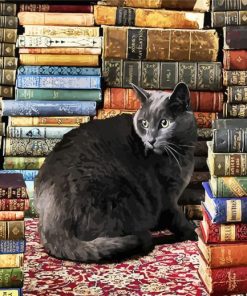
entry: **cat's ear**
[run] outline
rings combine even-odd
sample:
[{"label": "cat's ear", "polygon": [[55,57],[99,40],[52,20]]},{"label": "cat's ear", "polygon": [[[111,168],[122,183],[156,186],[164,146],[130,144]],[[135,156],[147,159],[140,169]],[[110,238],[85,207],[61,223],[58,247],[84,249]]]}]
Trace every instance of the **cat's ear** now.
[{"label": "cat's ear", "polygon": [[131,83],[130,84],[137,94],[139,99],[141,102],[143,104],[147,102],[150,96],[150,94],[140,87],[135,85],[136,84]]},{"label": "cat's ear", "polygon": [[170,102],[169,106],[172,112],[176,113],[177,114],[185,111],[190,110],[190,92],[188,86],[184,83],[182,82],[177,84],[173,92],[170,96],[169,100]]}]

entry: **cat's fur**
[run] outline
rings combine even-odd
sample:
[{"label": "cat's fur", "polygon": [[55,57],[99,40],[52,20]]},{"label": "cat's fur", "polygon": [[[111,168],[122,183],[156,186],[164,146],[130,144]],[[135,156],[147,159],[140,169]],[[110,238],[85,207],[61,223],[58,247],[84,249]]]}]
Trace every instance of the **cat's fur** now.
[{"label": "cat's fur", "polygon": [[[170,229],[175,235],[178,241],[197,238],[193,226],[188,222],[177,204],[178,199],[189,181],[193,171],[194,161],[194,147],[197,137],[195,120],[193,114],[189,109],[189,90],[185,84],[179,83],[172,94],[161,92],[155,92],[151,95],[137,86],[133,85],[141,101],[142,106],[133,117],[129,115],[123,115],[103,120],[95,120],[69,132],[48,156],[39,172],[35,185],[36,207],[39,214],[39,227],[41,239],[46,251],[54,257],[85,262],[98,262],[102,260],[117,259],[142,251],[149,251],[154,245],[149,231],[157,226]],[[170,120],[169,127],[163,127],[168,123],[162,119]],[[147,124],[142,120],[148,120],[149,128],[144,128]]]}]

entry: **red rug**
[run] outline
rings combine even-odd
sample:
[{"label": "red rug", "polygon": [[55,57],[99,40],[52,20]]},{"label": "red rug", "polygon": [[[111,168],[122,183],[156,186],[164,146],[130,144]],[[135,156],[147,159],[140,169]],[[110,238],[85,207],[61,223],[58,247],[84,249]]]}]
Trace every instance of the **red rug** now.
[{"label": "red rug", "polygon": [[186,242],[169,245],[164,245],[158,246],[147,256],[133,260],[129,260],[120,264],[106,264],[102,265],[92,264],[81,264],[65,261],[58,260],[48,256],[39,243],[39,238],[37,230],[37,219],[27,219],[26,224],[27,247],[25,261],[25,283],[23,291],[25,296],[31,296],[35,295],[42,296],[121,296],[137,296],[164,295],[173,296],[177,295],[196,296],[208,296],[197,274],[198,260],[198,254],[195,242]]}]

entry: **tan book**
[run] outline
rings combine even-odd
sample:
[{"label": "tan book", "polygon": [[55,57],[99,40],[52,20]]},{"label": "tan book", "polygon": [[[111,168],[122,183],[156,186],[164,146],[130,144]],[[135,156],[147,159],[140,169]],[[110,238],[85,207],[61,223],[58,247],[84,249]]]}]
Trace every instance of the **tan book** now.
[{"label": "tan book", "polygon": [[0,211],[0,221],[9,221],[24,220],[24,216],[25,212],[21,211]]},{"label": "tan book", "polygon": [[178,11],[174,11],[162,9],[154,9],[130,8],[104,6],[96,5],[94,8],[95,23],[99,25],[126,26],[144,27],[157,28],[162,28],[199,29],[203,28],[204,24],[204,13],[194,12]]},{"label": "tan book", "polygon": [[4,157],[4,159],[3,168],[7,170],[16,170],[14,169],[21,170],[36,170],[40,169],[43,164],[44,160],[45,162],[45,157]]},{"label": "tan book", "polygon": [[19,54],[52,54],[79,55],[100,55],[101,53],[101,48],[72,48],[69,47],[65,48],[20,48],[19,50]]},{"label": "tan book", "polygon": [[21,267],[23,266],[23,262],[24,256],[23,254],[0,254],[0,268],[10,268]]},{"label": "tan book", "polygon": [[10,43],[15,43],[17,39],[17,29],[4,28],[0,28],[0,42],[3,43],[1,42]]},{"label": "tan book", "polygon": [[16,77],[16,70],[12,69],[0,69],[0,84],[13,86],[15,85]]},{"label": "tan book", "polygon": [[19,12],[18,14],[19,24],[22,25],[41,25],[60,26],[58,25],[65,26],[94,26],[94,15],[91,13],[57,13],[53,12],[49,13],[41,12]]},{"label": "tan book", "polygon": [[45,65],[50,66],[48,65],[59,66],[98,66],[99,62],[99,58],[98,55],[73,55],[45,54],[21,54],[20,53],[19,58],[20,65]]},{"label": "tan book", "polygon": [[11,86],[0,85],[0,98],[2,97],[9,98],[13,98],[14,94],[14,88],[15,87]]},{"label": "tan book", "polygon": [[25,238],[25,225],[23,220],[21,221],[0,221],[0,240],[20,240]]},{"label": "tan book", "polygon": [[104,119],[116,116],[122,114],[134,114],[135,112],[136,111],[132,111],[121,109],[123,110],[119,109],[100,109],[102,110],[98,110],[98,112],[96,116],[95,115],[94,119]]},{"label": "tan book", "polygon": [[0,122],[0,136],[4,136],[5,134],[5,123],[4,122]]},{"label": "tan book", "polygon": [[189,30],[185,29],[181,30],[177,29],[163,29],[124,27],[103,26],[104,39],[103,46],[103,58],[112,58],[138,60],[167,61],[171,60],[180,61],[201,61],[205,62],[210,61],[216,61],[219,47],[219,39],[216,30]]}]

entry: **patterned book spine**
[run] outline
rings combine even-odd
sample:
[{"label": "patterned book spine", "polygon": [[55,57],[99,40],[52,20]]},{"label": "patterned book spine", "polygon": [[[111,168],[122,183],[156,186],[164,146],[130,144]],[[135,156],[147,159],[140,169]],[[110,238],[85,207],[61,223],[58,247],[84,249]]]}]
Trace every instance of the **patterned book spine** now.
[{"label": "patterned book spine", "polygon": [[25,247],[26,245],[25,240],[0,240],[0,254],[13,254],[24,253],[25,251]]},{"label": "patterned book spine", "polygon": [[[167,60],[186,61],[201,61],[205,62],[216,61],[219,47],[217,34],[215,30],[192,30],[160,29],[139,29],[122,27],[104,26],[103,29],[104,38],[103,47],[103,58],[111,58],[137,60],[163,61]],[[192,43],[194,47],[190,47]]]},{"label": "patterned book spine", "polygon": [[1,28],[0,29],[0,42],[3,43],[1,42],[10,43],[16,43],[17,39],[17,29]]},{"label": "patterned book spine", "polygon": [[214,12],[213,11],[211,20],[212,22],[211,26],[215,28],[218,27],[230,26],[235,25],[246,25],[247,23],[247,11],[224,11],[222,12]]},{"label": "patterned book spine", "polygon": [[12,86],[6,86],[0,85],[0,98],[2,97],[9,98],[13,98],[14,96],[14,87]]},{"label": "patterned book spine", "polygon": [[190,181],[189,186],[192,185],[192,186],[194,185],[198,185],[198,183],[201,189],[201,183],[207,181],[210,177],[210,173],[208,172],[203,172],[197,171],[199,172],[194,171]]},{"label": "patterned book spine", "polygon": [[101,89],[101,78],[97,76],[65,76],[45,75],[18,75],[16,83],[17,87],[22,88],[36,88],[55,89],[53,88],[60,89]]},{"label": "patterned book spine", "polygon": [[0,211],[24,211],[28,209],[29,207],[29,200],[27,199],[17,199],[19,200],[13,199],[0,199]]},{"label": "patterned book spine", "polygon": [[[38,174],[39,171],[37,170],[0,170],[0,174],[7,174],[20,173],[22,174],[25,181],[33,181]],[[1,219],[4,220],[8,220],[6,219]],[[1,214],[0,212],[0,216],[1,218]],[[13,220],[17,220],[19,219],[15,219]],[[24,213],[23,214],[24,216]]]},{"label": "patterned book spine", "polygon": [[21,25],[47,25],[54,26],[58,25],[67,26],[94,26],[94,15],[91,13],[69,13],[39,12],[19,12],[17,16],[18,16],[20,26]]},{"label": "patterned book spine", "polygon": [[23,296],[22,289],[23,288],[5,288],[1,289],[0,287],[0,296],[7,296],[5,295],[12,296]]},{"label": "patterned book spine", "polygon": [[134,110],[134,111],[140,108],[140,102],[137,97],[136,93],[132,89],[114,88],[107,88],[104,93],[104,108],[107,109],[117,109]]},{"label": "patterned book spine", "polygon": [[41,139],[9,138],[5,138],[4,141],[3,151],[5,156],[36,156],[40,157],[43,156],[47,156],[53,149],[57,143],[61,141],[61,139]]},{"label": "patterned book spine", "polygon": [[17,75],[63,75],[68,76],[70,75],[75,76],[79,75],[80,76],[101,76],[101,69],[99,68],[85,67],[67,67],[47,66],[20,66],[17,71]]},{"label": "patterned book spine", "polygon": [[211,140],[212,138],[212,129],[210,128],[198,128],[197,130],[198,140]]},{"label": "patterned book spine", "polygon": [[16,77],[16,70],[8,69],[0,69],[0,84],[13,86],[15,85]]},{"label": "patterned book spine", "polygon": [[19,240],[24,239],[25,235],[24,234],[24,221],[0,221],[0,240],[9,240],[7,239],[14,240]]},{"label": "patterned book spine", "polygon": [[183,207],[183,211],[185,215],[188,220],[201,220],[202,218],[202,216],[201,205],[184,205]]},{"label": "patterned book spine", "polygon": [[247,103],[247,86],[231,86],[227,88],[227,102],[230,103],[238,104],[241,103]]},{"label": "patterned book spine", "polygon": [[230,71],[224,70],[223,73],[223,85],[226,86],[230,86],[239,85],[246,86],[247,84],[247,71]]},{"label": "patterned book spine", "polygon": [[73,13],[71,12],[89,13],[93,12],[93,6],[91,5],[74,5],[64,4],[60,5],[52,4],[39,4],[33,3],[31,4],[28,3],[24,4],[20,4],[19,11],[22,12],[26,11],[33,12],[60,12]]},{"label": "patterned book spine", "polygon": [[2,101],[2,115],[5,116],[71,116],[75,115],[84,116],[91,116],[95,115],[96,111],[96,102],[84,101],[81,102],[77,101],[15,101],[9,100],[7,101]]},{"label": "patterned book spine", "polygon": [[[15,57],[16,53],[16,44],[14,43],[0,43],[0,56],[5,57]],[[0,32],[1,34],[1,30],[0,28]]]},{"label": "patterned book spine", "polygon": [[224,50],[224,59],[223,61],[225,70],[243,70],[247,69],[247,50]]},{"label": "patterned book spine", "polygon": [[[24,170],[39,170],[42,165],[45,159],[45,157],[4,157],[4,159],[3,168],[7,170],[17,169]],[[8,200],[13,203],[17,200]],[[20,210],[24,210],[25,208],[23,207],[22,209],[18,209]],[[4,200],[0,200],[0,202],[2,201],[6,201]],[[5,210],[4,208],[0,210]],[[26,199],[25,203],[27,201]],[[10,209],[5,209],[8,210]]]},{"label": "patterned book spine", "polygon": [[96,25],[130,26],[140,27],[163,28],[198,29],[202,29],[204,24],[204,13],[192,12],[185,12],[168,10],[146,9],[139,8],[139,9],[134,8],[114,7],[95,5],[94,8],[94,14]]},{"label": "patterned book spine", "polygon": [[226,118],[228,119],[221,118],[219,118],[212,123],[212,128],[215,129],[221,129],[221,128],[225,129],[242,128],[247,128],[247,120],[237,119]]},{"label": "patterned book spine", "polygon": [[226,49],[247,49],[247,26],[229,26],[223,28],[224,45],[223,48]]},{"label": "patterned book spine", "polygon": [[0,254],[0,268],[16,268],[21,267],[23,266],[23,262],[24,256],[23,254]]},{"label": "patterned book spine", "polygon": [[14,70],[17,69],[18,62],[18,58],[14,57],[0,57],[0,69],[10,69]]},{"label": "patterned book spine", "polygon": [[215,196],[232,197],[247,197],[247,178],[245,177],[215,177],[211,176],[210,182],[211,188],[212,191]]},{"label": "patterned book spine", "polygon": [[18,18],[14,16],[0,16],[0,27],[3,28],[9,28],[14,29],[18,27]]},{"label": "patterned book spine", "polygon": [[0,6],[0,15],[7,16],[15,16],[17,12],[17,4],[13,3],[2,3],[1,1]]},{"label": "patterned book spine", "polygon": [[79,55],[84,55],[82,54],[91,55],[100,55],[101,53],[101,48],[85,48],[61,47],[52,48],[48,47],[50,48],[20,48],[19,51],[20,54],[28,54],[26,53],[33,54],[60,54]]},{"label": "patterned book spine", "polygon": [[44,36],[57,37],[81,37],[85,36],[92,37],[98,37],[100,36],[99,27],[78,27],[58,26],[37,26],[27,25],[25,26],[24,27],[24,31],[25,29],[24,35],[31,35],[29,36],[36,35]]},{"label": "patterned book spine", "polygon": [[223,106],[223,117],[228,118],[247,118],[247,105],[245,104],[232,104],[224,103]]},{"label": "patterned book spine", "polygon": [[20,268],[3,268],[1,269],[0,270],[0,287],[4,288],[13,287],[11,288],[18,287],[22,287],[23,285],[24,277],[24,273],[22,269]]},{"label": "patterned book spine", "polygon": [[45,48],[48,47],[83,47],[100,48],[101,46],[101,37],[61,37],[55,37],[39,36],[35,36],[19,35],[17,41],[17,47],[21,47],[19,48],[26,47],[35,47],[33,48],[39,47]]},{"label": "patterned book spine", "polygon": [[198,128],[211,128],[212,124],[212,121],[216,119],[216,113],[212,112],[194,112],[194,114],[197,124]]},{"label": "patterned book spine", "polygon": [[27,194],[26,187],[17,187],[15,188],[11,186],[10,188],[10,186],[5,188],[0,187],[0,199],[5,198],[15,199],[24,198],[28,198]]},{"label": "patterned book spine", "polygon": [[1,211],[0,214],[0,221],[9,221],[20,220],[24,220],[24,212],[18,211]]},{"label": "patterned book spine", "polygon": [[245,1],[243,0],[220,0],[222,1],[216,0],[212,0],[212,10],[215,11],[226,11],[243,10],[247,10],[247,5]]},{"label": "patterned book spine", "polygon": [[116,116],[122,114],[134,114],[134,111],[130,110],[120,109],[100,109],[102,110],[98,110],[97,114],[98,115],[93,118],[96,119],[100,119],[100,120]]}]

